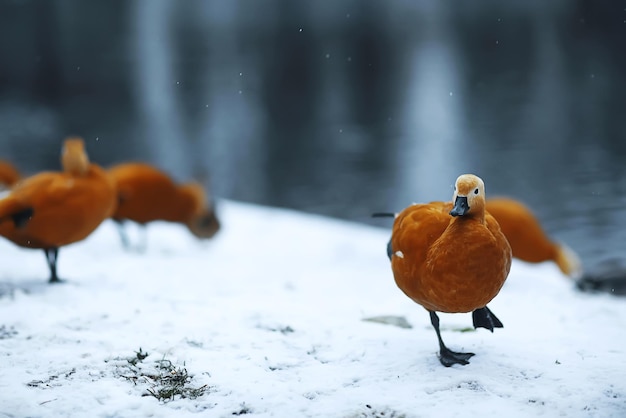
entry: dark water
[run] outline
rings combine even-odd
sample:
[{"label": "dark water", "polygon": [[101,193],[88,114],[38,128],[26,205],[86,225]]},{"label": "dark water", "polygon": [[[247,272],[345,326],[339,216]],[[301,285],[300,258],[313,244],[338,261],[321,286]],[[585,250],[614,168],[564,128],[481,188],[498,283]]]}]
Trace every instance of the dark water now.
[{"label": "dark water", "polygon": [[150,0],[95,2],[0,1],[0,153],[28,172],[58,167],[59,144],[68,133],[85,136],[92,159],[104,165],[133,158],[156,163],[181,180],[193,177],[205,179],[217,196],[318,213],[382,226],[389,223],[368,218],[372,211],[398,210],[412,202],[449,199],[456,175],[472,171],[485,179],[488,195],[511,195],[530,204],[552,236],[571,245],[589,268],[608,258],[624,258],[626,211],[626,2],[593,0],[528,2],[410,0],[350,0],[310,2],[293,0],[230,0],[196,1]]}]

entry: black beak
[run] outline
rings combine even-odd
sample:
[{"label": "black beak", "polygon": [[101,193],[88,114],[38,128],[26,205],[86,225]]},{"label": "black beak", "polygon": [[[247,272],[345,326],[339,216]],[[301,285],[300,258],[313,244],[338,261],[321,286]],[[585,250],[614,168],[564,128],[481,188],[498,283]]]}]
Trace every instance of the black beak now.
[{"label": "black beak", "polygon": [[449,213],[453,217],[465,215],[469,210],[470,209],[468,205],[467,198],[468,197],[462,196],[457,196],[457,197],[454,203],[454,206]]}]

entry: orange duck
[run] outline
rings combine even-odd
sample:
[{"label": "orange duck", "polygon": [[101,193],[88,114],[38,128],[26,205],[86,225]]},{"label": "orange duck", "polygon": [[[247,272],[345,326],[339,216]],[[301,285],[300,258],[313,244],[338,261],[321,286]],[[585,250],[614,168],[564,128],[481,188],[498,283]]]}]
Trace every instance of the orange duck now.
[{"label": "orange duck", "polygon": [[487,200],[486,210],[496,218],[511,247],[514,257],[527,262],[536,263],[547,261],[554,261],[563,273],[573,279],[579,279],[582,275],[582,264],[576,253],[564,244],[551,241],[545,233],[530,209],[518,201],[508,198],[492,198]]},{"label": "orange duck", "polygon": [[395,219],[388,251],[396,284],[406,295],[429,311],[432,325],[436,332],[440,349],[439,358],[441,363],[448,367],[454,364],[466,365],[473,353],[461,353],[452,351],[445,346],[441,336],[437,312],[454,313],[473,312],[473,324],[475,328],[481,327],[492,330],[503,325],[486,305],[498,294],[508,275],[511,264],[511,249],[496,220],[485,211],[485,191],[483,181],[475,175],[465,174],[457,178],[452,202],[436,202],[412,205],[402,211]]},{"label": "orange duck", "polygon": [[57,275],[58,248],[83,240],[114,212],[117,197],[114,183],[102,168],[90,163],[84,148],[84,141],[79,138],[67,138],[64,143],[61,159],[63,172],[43,172],[18,182],[6,197],[0,201],[0,234],[21,247],[44,249],[51,274],[50,283],[61,281]]},{"label": "orange duck", "polygon": [[108,172],[117,184],[119,196],[119,203],[117,209],[112,217],[120,226],[120,234],[125,247],[129,247],[128,239],[123,230],[123,221],[130,220],[142,225],[159,220],[185,224],[193,235],[199,238],[212,238],[220,228],[213,205],[209,203],[206,192],[200,184],[193,182],[181,185],[176,184],[167,174],[147,164],[141,163],[123,163],[110,168]]},{"label": "orange duck", "polygon": [[11,188],[21,177],[19,172],[14,165],[7,161],[0,161],[0,191],[6,190]]}]

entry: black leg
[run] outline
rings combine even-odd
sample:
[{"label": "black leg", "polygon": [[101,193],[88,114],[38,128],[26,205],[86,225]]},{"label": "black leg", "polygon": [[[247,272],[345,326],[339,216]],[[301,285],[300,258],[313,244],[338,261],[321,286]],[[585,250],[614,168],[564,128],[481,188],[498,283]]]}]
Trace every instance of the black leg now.
[{"label": "black leg", "polygon": [[122,244],[125,249],[129,249],[130,248],[130,244],[129,240],[128,235],[125,228],[124,221],[115,219],[116,220],[114,220],[117,226],[120,237]]},{"label": "black leg", "polygon": [[469,364],[468,359],[472,357],[475,353],[465,353],[455,352],[448,349],[445,345],[442,339],[440,332],[439,323],[439,319],[435,311],[429,311],[431,320],[431,323],[435,329],[437,336],[440,348],[439,359],[443,366],[449,367],[455,364],[459,364],[464,365]]},{"label": "black leg", "polygon": [[139,224],[140,230],[140,240],[135,247],[132,246],[127,232],[126,225],[127,220],[114,220],[117,226],[124,249],[135,252],[142,253],[146,251],[147,245],[147,232],[145,224]]},{"label": "black leg", "polygon": [[140,231],[141,240],[139,244],[138,244],[136,248],[137,252],[142,253],[146,252],[147,246],[147,226],[144,224],[140,224]]},{"label": "black leg", "polygon": [[57,276],[57,270],[58,248],[48,248],[44,250],[47,261],[51,274],[49,281],[49,283],[59,283],[63,281]]},{"label": "black leg", "polygon": [[489,330],[493,332],[494,328],[503,328],[503,325],[499,319],[485,306],[476,310],[472,312],[473,322],[474,328],[482,327]]}]

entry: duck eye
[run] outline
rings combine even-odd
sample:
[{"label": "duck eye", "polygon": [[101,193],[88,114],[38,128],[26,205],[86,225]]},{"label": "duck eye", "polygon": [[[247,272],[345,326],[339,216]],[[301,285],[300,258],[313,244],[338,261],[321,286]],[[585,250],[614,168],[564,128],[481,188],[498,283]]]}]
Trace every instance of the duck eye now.
[{"label": "duck eye", "polygon": [[477,187],[474,191],[474,194],[478,195],[477,194],[479,193],[479,189]]}]

